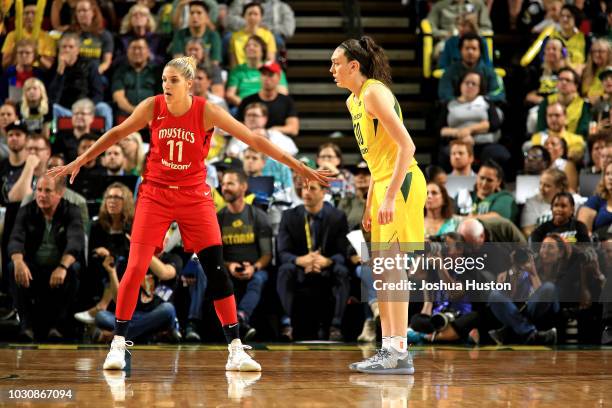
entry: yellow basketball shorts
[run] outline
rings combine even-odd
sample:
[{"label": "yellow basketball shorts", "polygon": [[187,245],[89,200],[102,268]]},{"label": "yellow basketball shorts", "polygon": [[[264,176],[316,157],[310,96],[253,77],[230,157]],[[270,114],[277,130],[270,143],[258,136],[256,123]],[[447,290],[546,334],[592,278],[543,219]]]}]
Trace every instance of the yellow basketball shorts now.
[{"label": "yellow basketball shorts", "polygon": [[393,221],[385,225],[380,225],[377,218],[378,210],[383,201],[392,178],[390,178],[374,183],[372,202],[371,225],[371,239],[374,251],[378,248],[385,250],[390,247],[386,244],[400,243],[401,252],[411,252],[417,250],[423,250],[424,233],[424,207],[427,195],[426,183],[424,175],[417,165],[412,165],[407,173],[400,189],[396,195]]}]

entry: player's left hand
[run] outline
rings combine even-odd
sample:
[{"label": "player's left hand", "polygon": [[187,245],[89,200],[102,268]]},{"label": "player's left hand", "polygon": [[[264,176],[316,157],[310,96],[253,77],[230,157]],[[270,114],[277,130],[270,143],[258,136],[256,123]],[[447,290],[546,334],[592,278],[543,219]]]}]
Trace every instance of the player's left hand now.
[{"label": "player's left hand", "polygon": [[393,222],[394,216],[394,200],[386,198],[383,201],[383,202],[378,211],[377,218],[379,225],[385,225]]},{"label": "player's left hand", "polygon": [[330,183],[333,179],[332,174],[329,170],[315,170],[302,163],[300,167],[297,171],[304,179],[305,188],[308,188],[308,183],[313,182],[318,183],[325,187],[329,187]]}]

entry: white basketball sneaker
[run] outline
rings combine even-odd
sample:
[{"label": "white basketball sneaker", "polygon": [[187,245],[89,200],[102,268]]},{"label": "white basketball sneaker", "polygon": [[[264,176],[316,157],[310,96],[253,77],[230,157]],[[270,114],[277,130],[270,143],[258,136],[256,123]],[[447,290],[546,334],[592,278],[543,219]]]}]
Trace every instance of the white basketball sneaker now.
[{"label": "white basketball sneaker", "polygon": [[250,349],[253,347],[241,343],[240,339],[234,339],[228,346],[229,354],[226,366],[226,371],[261,371],[261,365],[254,360],[244,351]]},{"label": "white basketball sneaker", "polygon": [[126,348],[126,346],[133,346],[133,342],[124,340],[126,339],[122,336],[114,336],[113,340],[111,344],[111,348],[107,355],[106,359],[103,366],[103,370],[123,370],[126,366],[126,361],[125,357],[126,353],[130,353]]}]

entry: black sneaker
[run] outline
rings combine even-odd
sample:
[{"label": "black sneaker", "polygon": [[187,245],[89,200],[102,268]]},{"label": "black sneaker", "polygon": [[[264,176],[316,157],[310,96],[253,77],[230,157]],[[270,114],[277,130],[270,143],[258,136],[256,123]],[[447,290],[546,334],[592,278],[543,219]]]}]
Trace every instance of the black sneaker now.
[{"label": "black sneaker", "polygon": [[610,326],[606,326],[603,331],[602,333],[601,340],[601,344],[604,345],[608,345],[612,343],[612,327]]},{"label": "black sneaker", "polygon": [[288,325],[282,327],[281,334],[281,341],[290,342],[294,341],[293,340],[292,326]]},{"label": "black sneaker", "polygon": [[488,333],[491,338],[496,344],[496,345],[500,346],[504,344],[506,339],[506,331],[505,327],[500,329],[492,330],[488,331]]},{"label": "black sneaker", "polygon": [[545,331],[538,331],[531,334],[526,342],[532,344],[556,345],[557,341],[557,331],[554,327],[550,329]]},{"label": "black sneaker", "polygon": [[201,337],[198,332],[196,326],[196,324],[190,321],[187,325],[185,333],[185,341],[190,342],[201,342]]},{"label": "black sneaker", "polygon": [[58,342],[63,341],[64,337],[60,331],[57,328],[51,327],[47,335],[48,340],[52,342]]},{"label": "black sneaker", "polygon": [[27,327],[21,330],[20,330],[18,338],[20,342],[28,343],[32,343],[34,340],[34,334],[32,328]]},{"label": "black sneaker", "polygon": [[337,327],[335,326],[331,326],[329,332],[329,340],[332,341],[342,342],[344,340],[343,337],[341,330]]}]

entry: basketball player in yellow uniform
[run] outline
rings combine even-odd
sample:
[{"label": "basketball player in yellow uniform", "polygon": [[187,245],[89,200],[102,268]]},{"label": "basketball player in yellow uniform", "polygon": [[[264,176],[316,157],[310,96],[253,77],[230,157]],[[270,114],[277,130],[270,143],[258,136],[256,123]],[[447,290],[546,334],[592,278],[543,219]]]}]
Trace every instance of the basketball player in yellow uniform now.
[{"label": "basketball player in yellow uniform", "polygon": [[[346,103],[352,117],[354,131],[361,154],[367,163],[372,175],[363,218],[363,228],[372,233],[372,245],[379,252],[391,250],[408,252],[423,248],[424,232],[424,207],[427,193],[425,179],[414,158],[415,146],[403,123],[402,113],[398,102],[388,87],[391,81],[390,68],[384,50],[366,35],[359,40],[351,39],[343,42],[334,52],[331,58],[332,64],[330,70],[338,87],[348,88],[352,92]],[[351,369],[366,373],[387,374],[414,374],[414,367],[407,351],[408,303],[407,296],[397,301],[382,301],[379,293],[379,306],[383,338],[382,348],[371,358],[350,365]]]}]

